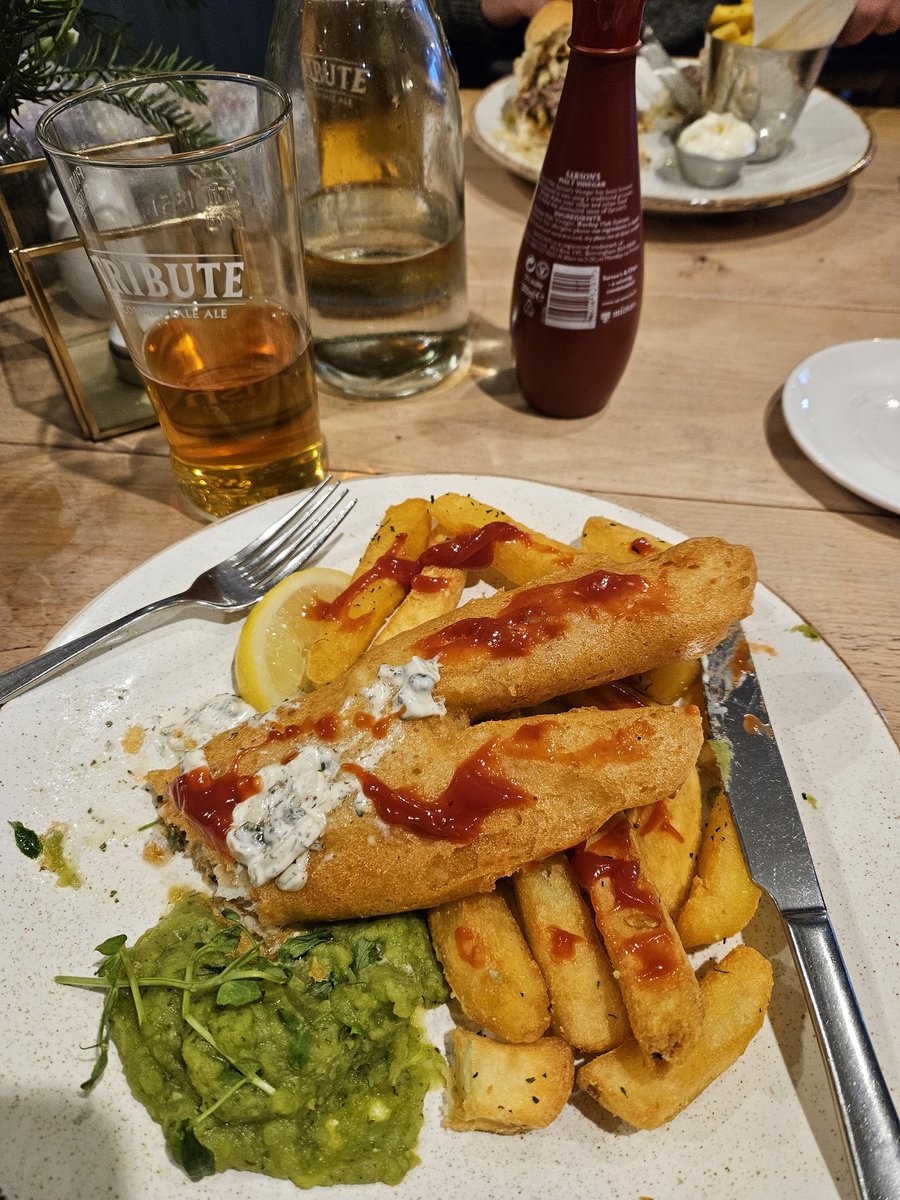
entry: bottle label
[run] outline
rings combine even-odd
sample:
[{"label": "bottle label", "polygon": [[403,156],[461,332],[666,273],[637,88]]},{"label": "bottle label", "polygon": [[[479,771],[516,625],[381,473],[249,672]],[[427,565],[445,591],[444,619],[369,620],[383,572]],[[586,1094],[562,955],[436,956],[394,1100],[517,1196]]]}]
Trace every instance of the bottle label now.
[{"label": "bottle label", "polygon": [[544,324],[558,328],[591,329],[630,312],[637,306],[641,249],[641,213],[635,184],[630,182],[617,187],[608,187],[600,172],[568,170],[557,178],[541,176],[532,206],[527,233],[528,253],[520,286],[524,311],[529,317],[539,313]]},{"label": "bottle label", "polygon": [[244,260],[236,256],[220,255],[177,255],[141,254],[92,250],[91,257],[94,266],[121,312],[132,315],[147,307],[161,308],[184,315],[191,315],[190,310],[207,316],[214,312],[224,315],[224,308],[216,309],[214,305],[224,305],[244,298]]},{"label": "bottle label", "polygon": [[317,91],[350,103],[353,97],[365,95],[371,78],[371,72],[365,65],[337,58],[306,54],[302,56],[303,73],[306,84]]}]

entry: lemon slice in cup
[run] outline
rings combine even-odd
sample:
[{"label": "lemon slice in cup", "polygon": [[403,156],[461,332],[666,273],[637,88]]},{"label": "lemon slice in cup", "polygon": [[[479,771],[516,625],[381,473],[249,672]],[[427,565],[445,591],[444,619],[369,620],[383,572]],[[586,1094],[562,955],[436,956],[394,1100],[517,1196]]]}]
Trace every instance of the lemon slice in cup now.
[{"label": "lemon slice in cup", "polygon": [[331,601],[347,587],[351,580],[350,574],[334,569],[315,567],[299,571],[287,577],[263,597],[251,612],[242,629],[235,654],[234,669],[238,692],[244,700],[262,712],[297,695],[306,688],[305,670],[309,646],[319,635],[322,623],[309,613],[316,600]]}]

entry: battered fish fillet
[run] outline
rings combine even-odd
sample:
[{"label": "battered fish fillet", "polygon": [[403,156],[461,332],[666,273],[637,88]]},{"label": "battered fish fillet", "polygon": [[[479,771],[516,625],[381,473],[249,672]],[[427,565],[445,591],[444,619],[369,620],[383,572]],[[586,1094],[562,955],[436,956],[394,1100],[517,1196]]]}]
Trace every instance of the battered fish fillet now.
[{"label": "battered fish fillet", "polygon": [[[695,539],[639,563],[618,565],[601,556],[579,555],[576,564],[536,583],[473,601],[453,612],[372,648],[340,679],[214,739],[203,750],[213,781],[229,773],[250,776],[267,765],[286,761],[296,747],[337,720],[348,728],[356,718],[371,721],[371,709],[361,692],[376,682],[380,665],[404,665],[415,656],[437,659],[441,673],[433,697],[446,705],[448,715],[401,722],[404,736],[381,757],[376,774],[391,788],[409,788],[420,804],[431,804],[492,727],[466,728],[470,719],[500,714],[649,669],[674,659],[694,657],[718,644],[731,624],[749,613],[756,576],[751,551],[715,539]],[[509,777],[539,797],[535,805],[492,812],[475,839],[466,844],[426,838],[394,826],[386,837],[372,815],[361,818],[341,807],[329,815],[322,849],[309,854],[309,881],[297,892],[284,892],[269,884],[257,892],[207,831],[183,816],[169,792],[177,770],[150,778],[163,800],[161,818],[187,834],[187,848],[207,871],[247,892],[262,920],[276,922],[375,914],[436,904],[491,887],[494,880],[521,865],[577,843],[617,810],[656,802],[679,789],[700,748],[697,712],[663,710],[640,714],[653,729],[652,752],[639,761],[615,761],[579,772],[573,760],[515,761]],[[598,714],[572,717],[569,738],[603,738],[635,719],[635,713]],[[586,733],[584,722],[611,720],[619,724],[594,726]]]},{"label": "battered fish fillet", "polygon": [[[462,711],[472,719],[535,705],[577,689],[614,681],[675,660],[697,658],[719,643],[732,624],[750,614],[756,577],[755,561],[749,548],[710,538],[689,540],[637,563],[617,564],[604,556],[583,554],[572,567],[545,577],[537,583],[469,602],[458,610],[401,635],[367,653],[353,671],[365,676],[376,663],[401,664],[415,654],[440,658],[441,678],[434,695],[445,701],[448,709]],[[524,653],[499,654],[489,645],[470,645],[473,630],[484,642],[514,640],[516,629],[535,632]],[[594,579],[596,603],[570,603],[569,584],[580,579]],[[556,603],[568,608],[562,628],[556,629],[550,613]],[[609,576],[610,586],[603,588],[603,575]]]},{"label": "battered fish fillet", "polygon": [[243,886],[261,922],[280,925],[298,921],[360,917],[432,906],[494,887],[495,881],[524,865],[580,843],[616,811],[662,799],[676,791],[696,759],[702,743],[702,726],[697,708],[612,711],[582,709],[559,715],[488,722],[467,728],[438,718],[404,724],[409,733],[382,757],[374,772],[383,786],[412,793],[421,805],[434,807],[460,767],[470,770],[486,759],[487,773],[523,795],[521,804],[493,809],[468,841],[421,836],[405,827],[383,823],[374,810],[358,817],[351,806],[342,806],[330,815],[320,849],[310,854],[307,881],[298,891],[283,891],[272,883],[254,890],[241,869],[197,845],[198,832],[169,797],[160,811],[165,822],[186,832],[203,865],[222,882]]}]

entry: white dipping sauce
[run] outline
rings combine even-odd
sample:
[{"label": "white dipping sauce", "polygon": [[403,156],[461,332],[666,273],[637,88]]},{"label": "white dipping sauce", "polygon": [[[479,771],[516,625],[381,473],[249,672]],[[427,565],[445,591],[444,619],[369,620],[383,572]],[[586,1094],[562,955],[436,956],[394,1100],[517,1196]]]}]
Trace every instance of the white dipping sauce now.
[{"label": "white dipping sauce", "polygon": [[678,137],[678,146],[686,152],[717,160],[727,160],[749,157],[756,150],[757,140],[752,127],[729,112],[721,113],[710,111],[686,127]]}]

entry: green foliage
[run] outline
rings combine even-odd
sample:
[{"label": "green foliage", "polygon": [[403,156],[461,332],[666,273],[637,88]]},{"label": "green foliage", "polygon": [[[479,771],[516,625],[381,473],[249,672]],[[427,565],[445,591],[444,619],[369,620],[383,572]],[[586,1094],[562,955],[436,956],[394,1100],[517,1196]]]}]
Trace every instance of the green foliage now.
[{"label": "green foliage", "polygon": [[[127,42],[127,26],[116,19],[86,7],[86,0],[4,0],[0,37],[0,120],[8,130],[18,107],[25,102],[57,101],[93,85],[145,74],[207,70],[207,65],[154,46],[137,51]],[[209,144],[207,127],[199,125],[172,100],[160,101],[137,93],[126,107],[161,132],[175,132],[184,146],[194,147]],[[195,87],[187,99],[202,99],[202,93]],[[198,0],[178,0],[190,7],[198,7]]]}]

